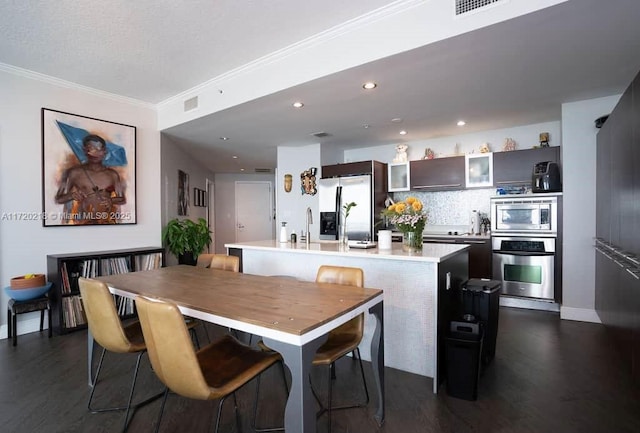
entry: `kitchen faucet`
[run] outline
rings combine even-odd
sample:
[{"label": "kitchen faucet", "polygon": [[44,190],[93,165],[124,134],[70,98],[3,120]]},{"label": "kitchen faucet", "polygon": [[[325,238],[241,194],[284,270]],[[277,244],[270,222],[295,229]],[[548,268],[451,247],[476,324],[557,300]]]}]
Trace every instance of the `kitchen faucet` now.
[{"label": "kitchen faucet", "polygon": [[310,207],[307,207],[306,214],[306,237],[305,235],[306,245],[309,246],[310,244],[310,239],[309,224],[313,224],[312,211]]}]

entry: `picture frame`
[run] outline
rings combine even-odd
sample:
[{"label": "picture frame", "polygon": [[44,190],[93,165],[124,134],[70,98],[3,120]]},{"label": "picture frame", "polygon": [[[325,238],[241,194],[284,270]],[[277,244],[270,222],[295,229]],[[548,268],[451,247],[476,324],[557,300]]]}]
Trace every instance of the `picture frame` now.
[{"label": "picture frame", "polygon": [[189,214],[190,201],[189,184],[189,174],[181,170],[178,170],[178,202],[177,215],[182,216],[188,216]]},{"label": "picture frame", "polygon": [[122,225],[137,224],[136,151],[136,126],[45,108],[41,108],[42,145],[42,219],[44,227],[84,226],[91,225]]},{"label": "picture frame", "polygon": [[206,191],[201,189],[197,188],[194,187],[194,206],[199,207],[206,207]]}]

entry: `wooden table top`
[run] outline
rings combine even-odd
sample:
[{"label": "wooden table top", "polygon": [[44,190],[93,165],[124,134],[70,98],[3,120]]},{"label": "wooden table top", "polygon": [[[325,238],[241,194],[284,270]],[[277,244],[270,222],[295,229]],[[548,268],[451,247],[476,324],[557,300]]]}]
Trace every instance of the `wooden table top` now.
[{"label": "wooden table top", "polygon": [[180,306],[239,321],[296,335],[302,335],[339,317],[382,295],[382,290],[302,281],[284,277],[270,277],[216,270],[193,266],[179,265],[153,270],[105,276],[97,278],[113,288],[134,295],[138,295],[170,301]]}]

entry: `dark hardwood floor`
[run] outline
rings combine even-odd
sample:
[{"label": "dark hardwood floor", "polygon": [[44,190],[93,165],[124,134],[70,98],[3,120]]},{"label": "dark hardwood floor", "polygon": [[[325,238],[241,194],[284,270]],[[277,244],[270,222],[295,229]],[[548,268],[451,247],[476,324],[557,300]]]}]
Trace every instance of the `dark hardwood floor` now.
[{"label": "dark hardwood floor", "polygon": [[[558,314],[501,307],[496,357],[480,379],[478,401],[467,401],[447,396],[445,385],[434,396],[430,379],[391,369],[386,369],[386,423],[379,429],[373,419],[375,397],[367,408],[334,412],[332,431],[354,433],[384,432],[392,433],[457,432],[560,432],[565,433],[640,432],[640,388],[632,383],[631,376],[618,356],[613,341],[602,325],[560,320]],[[19,336],[17,348],[6,341],[0,341],[0,433],[117,432],[122,428],[123,412],[94,414],[87,412],[86,331],[48,339],[46,332]],[[212,432],[211,424],[217,402],[193,401],[170,394],[160,432]],[[96,392],[96,405],[123,404],[126,399],[136,356],[107,353],[101,382]],[[262,381],[258,421],[259,425],[281,425],[285,395],[278,370],[268,371]],[[334,387],[335,399],[358,398],[361,388],[356,362],[344,358],[337,365],[338,379]],[[152,432],[160,404],[158,400],[137,410],[130,424],[129,432]],[[141,368],[135,399],[141,400],[163,389],[153,372],[145,355]],[[255,383],[250,383],[238,393],[238,397],[243,431],[250,431],[251,411],[254,399]],[[230,399],[223,413],[221,432],[236,432]],[[314,383],[323,391],[327,371],[314,371]],[[318,420],[318,432],[327,432],[326,415]],[[366,362],[368,378],[372,388],[371,366]],[[225,331],[211,326],[210,336]]]}]

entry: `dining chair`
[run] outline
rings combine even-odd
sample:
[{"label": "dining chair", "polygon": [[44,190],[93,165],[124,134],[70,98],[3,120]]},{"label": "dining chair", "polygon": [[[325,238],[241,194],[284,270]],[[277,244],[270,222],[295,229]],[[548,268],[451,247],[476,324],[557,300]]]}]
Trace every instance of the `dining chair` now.
[{"label": "dining chair", "polygon": [[197,256],[196,266],[209,268],[211,266],[211,262],[215,254],[204,253],[206,254],[201,254]]},{"label": "dining chair", "polygon": [[229,395],[233,395],[237,426],[239,431],[240,425],[235,392],[274,364],[283,362],[281,356],[274,352],[266,352],[243,344],[230,335],[224,336],[212,343],[196,351],[190,341],[186,325],[177,305],[163,301],[139,297],[136,301],[141,326],[153,370],[166,387],[155,430],[158,432],[169,390],[183,397],[200,400],[219,400],[214,432],[218,432],[221,413],[224,402]]},{"label": "dining chair", "polygon": [[[317,351],[312,362],[313,366],[328,366],[328,402],[326,408],[321,402],[312,385],[313,394],[321,407],[318,416],[326,412],[328,417],[328,431],[331,432],[331,414],[333,410],[363,407],[369,403],[369,395],[362,362],[358,346],[362,340],[364,329],[364,314],[360,314],[349,321],[329,332],[327,340]],[[353,353],[353,358],[358,360],[360,368],[366,400],[364,403],[341,406],[332,406],[332,383],[335,378],[335,362],[349,353]],[[318,270],[316,277],[316,283],[328,283],[359,287],[364,287],[364,274],[361,268],[322,265]]]},{"label": "dining chair", "polygon": [[[239,257],[222,254],[199,254],[197,261],[197,266],[199,266],[213,269],[224,270],[239,273]],[[186,318],[188,326],[195,326],[198,322],[194,319],[190,318]],[[211,342],[205,323],[203,321],[201,324],[207,338],[207,341]],[[237,335],[230,327],[229,330],[233,335],[237,337]]]},{"label": "dining chair", "polygon": [[210,264],[210,268],[214,269],[225,270],[235,272],[239,272],[239,268],[240,262],[239,257],[235,256],[220,254],[214,254]]},{"label": "dining chair", "polygon": [[[90,412],[96,413],[125,410],[123,432],[127,430],[129,419],[129,414],[132,408],[138,407],[158,398],[163,394],[155,395],[142,402],[132,406],[132,401],[141,359],[146,350],[140,322],[136,320],[124,325],[117,313],[113,297],[105,283],[97,280],[80,277],[78,280],[82,303],[87,320],[89,330],[97,343],[103,347],[87,405]],[[92,408],[92,402],[98,383],[106,351],[124,354],[136,354],[137,358],[127,404],[121,407],[97,408]]]}]

